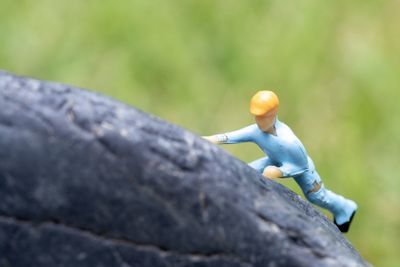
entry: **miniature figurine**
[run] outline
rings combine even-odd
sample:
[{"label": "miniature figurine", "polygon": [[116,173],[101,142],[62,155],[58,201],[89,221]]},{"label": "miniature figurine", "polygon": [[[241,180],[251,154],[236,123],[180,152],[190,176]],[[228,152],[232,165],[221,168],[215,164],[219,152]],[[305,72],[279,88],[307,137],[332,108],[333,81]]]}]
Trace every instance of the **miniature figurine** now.
[{"label": "miniature figurine", "polygon": [[305,196],[310,202],[328,210],[333,214],[335,225],[343,232],[347,232],[357,209],[357,204],[353,201],[336,194],[325,188],[311,158],[308,155],[303,145],[288,126],[282,122],[278,120],[277,115],[279,104],[279,100],[276,94],[271,91],[258,91],[252,98],[250,104],[250,112],[255,118],[256,123],[236,131],[203,137],[214,144],[231,144],[245,142],[254,142],[264,151],[267,156],[249,163],[250,166],[263,174],[266,178],[282,178],[293,177],[302,190]]}]

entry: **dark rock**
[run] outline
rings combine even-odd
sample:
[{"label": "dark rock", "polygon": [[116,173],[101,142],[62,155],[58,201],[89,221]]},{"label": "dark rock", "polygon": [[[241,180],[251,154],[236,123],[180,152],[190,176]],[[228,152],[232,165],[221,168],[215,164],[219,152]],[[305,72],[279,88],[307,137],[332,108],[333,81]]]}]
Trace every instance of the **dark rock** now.
[{"label": "dark rock", "polygon": [[63,85],[23,78],[0,71],[0,266],[141,266],[145,267],[172,266],[222,267],[251,266],[368,266],[337,228],[322,214],[285,187],[266,179],[240,161],[194,134],[104,96]]}]

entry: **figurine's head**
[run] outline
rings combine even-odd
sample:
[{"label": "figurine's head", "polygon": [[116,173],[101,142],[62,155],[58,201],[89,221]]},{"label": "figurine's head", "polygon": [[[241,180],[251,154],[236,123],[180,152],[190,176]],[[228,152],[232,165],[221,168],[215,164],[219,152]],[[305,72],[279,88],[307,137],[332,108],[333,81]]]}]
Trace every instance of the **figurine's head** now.
[{"label": "figurine's head", "polygon": [[279,100],[277,96],[273,91],[267,91],[258,91],[252,98],[250,104],[250,113],[254,115],[256,122],[258,126],[261,130],[267,132],[272,130],[275,123],[275,119],[278,111],[279,105]]}]

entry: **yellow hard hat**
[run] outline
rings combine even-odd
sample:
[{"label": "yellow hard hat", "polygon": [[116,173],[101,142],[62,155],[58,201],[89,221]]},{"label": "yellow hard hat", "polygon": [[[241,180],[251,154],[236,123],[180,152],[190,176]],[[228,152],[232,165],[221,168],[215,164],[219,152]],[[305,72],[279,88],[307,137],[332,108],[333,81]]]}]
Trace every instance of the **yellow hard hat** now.
[{"label": "yellow hard hat", "polygon": [[278,97],[275,93],[271,91],[264,90],[262,91],[258,91],[252,98],[250,104],[250,113],[256,116],[259,116],[264,115],[275,109],[279,108],[279,101]]}]

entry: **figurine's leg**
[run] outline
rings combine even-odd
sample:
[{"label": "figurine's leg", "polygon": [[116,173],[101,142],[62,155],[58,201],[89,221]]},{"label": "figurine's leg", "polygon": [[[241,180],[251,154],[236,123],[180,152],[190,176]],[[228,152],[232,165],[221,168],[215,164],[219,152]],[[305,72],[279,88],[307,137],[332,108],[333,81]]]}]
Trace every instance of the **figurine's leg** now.
[{"label": "figurine's leg", "polygon": [[273,165],[272,162],[268,156],[261,158],[254,161],[248,164],[251,167],[257,170],[258,172],[263,173],[265,167],[271,165]]},{"label": "figurine's leg", "polygon": [[319,191],[306,193],[306,198],[311,202],[323,208],[325,208],[332,212],[334,216],[335,222],[340,225],[345,223],[349,221],[352,214],[356,211],[357,207],[356,203],[353,201],[335,193],[325,188],[323,183]]},{"label": "figurine's leg", "polygon": [[329,210],[333,214],[334,218],[335,224],[337,224],[341,231],[347,232],[350,223],[354,214],[357,209],[357,204],[353,201],[335,193],[325,188],[317,172],[313,170],[308,177],[301,177],[295,178],[297,182],[297,180],[303,178],[312,178],[313,182],[312,184],[313,186],[311,189],[301,186],[304,194],[307,199],[312,203],[316,205]]},{"label": "figurine's leg", "polygon": [[347,232],[349,228],[350,224],[357,209],[357,205],[354,201],[347,199],[342,196],[338,195],[327,189],[326,189],[322,183],[320,190],[316,192],[311,192],[306,194],[306,198],[311,202],[323,208],[327,209],[332,212],[334,218],[334,222],[342,232]]}]

